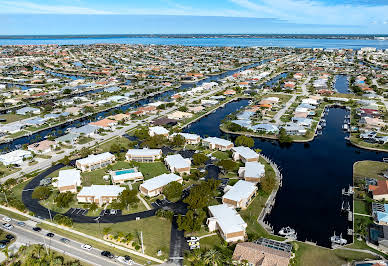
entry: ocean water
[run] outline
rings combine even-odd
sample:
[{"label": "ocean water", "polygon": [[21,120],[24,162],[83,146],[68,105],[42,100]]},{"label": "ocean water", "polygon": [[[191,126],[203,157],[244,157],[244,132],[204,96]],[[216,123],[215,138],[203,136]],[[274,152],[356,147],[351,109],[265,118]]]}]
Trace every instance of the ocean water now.
[{"label": "ocean water", "polygon": [[86,37],[74,38],[53,37],[49,38],[0,38],[0,45],[36,45],[47,44],[70,45],[105,43],[132,44],[142,44],[146,45],[150,44],[161,45],[174,45],[197,46],[246,46],[277,47],[313,48],[328,48],[359,49],[363,47],[374,47],[378,49],[388,49],[388,40],[369,40],[347,39],[305,39],[283,38],[244,38],[230,37],[214,38],[204,37],[182,38],[147,37]]}]

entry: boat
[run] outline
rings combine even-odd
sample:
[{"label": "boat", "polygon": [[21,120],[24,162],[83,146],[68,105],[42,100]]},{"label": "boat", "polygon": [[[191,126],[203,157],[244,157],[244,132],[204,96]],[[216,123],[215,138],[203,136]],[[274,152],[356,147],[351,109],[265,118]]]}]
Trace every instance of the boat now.
[{"label": "boat", "polygon": [[334,231],[334,235],[330,237],[330,242],[331,240],[332,244],[342,245],[346,245],[347,244],[347,240],[343,238],[342,237],[342,232],[338,237],[335,233]]},{"label": "boat", "polygon": [[288,226],[286,227],[281,228],[280,232],[279,230],[279,235],[286,236],[292,236],[296,235],[296,234],[295,230],[291,228]]}]

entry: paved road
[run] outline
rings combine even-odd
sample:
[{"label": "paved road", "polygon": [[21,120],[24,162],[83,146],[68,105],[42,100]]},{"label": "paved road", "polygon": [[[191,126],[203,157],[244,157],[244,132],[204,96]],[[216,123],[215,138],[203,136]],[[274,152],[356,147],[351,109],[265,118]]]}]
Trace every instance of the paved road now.
[{"label": "paved road", "polygon": [[[60,241],[62,236],[56,234],[53,238],[50,238],[45,235],[50,231],[43,230],[40,232],[36,232],[32,230],[32,226],[28,223],[23,227],[17,226],[17,220],[13,219],[10,223],[14,225],[14,228],[10,230],[2,229],[9,232],[16,236],[16,241],[17,245],[22,245],[41,244],[48,249],[52,249],[58,252],[72,257],[79,260],[84,261],[90,264],[97,265],[105,266],[124,265],[116,260],[106,258],[100,255],[101,251],[95,248],[91,249],[93,250],[88,251],[81,248],[82,243],[72,240],[67,244]],[[0,215],[1,219],[4,215]],[[132,264],[135,265],[140,265],[138,264]]]},{"label": "paved road", "polygon": [[171,229],[170,246],[169,262],[178,265],[183,265],[183,261],[184,251],[189,249],[188,245],[184,237],[184,231],[182,231],[178,230],[178,226],[176,220],[176,216],[174,216]]}]

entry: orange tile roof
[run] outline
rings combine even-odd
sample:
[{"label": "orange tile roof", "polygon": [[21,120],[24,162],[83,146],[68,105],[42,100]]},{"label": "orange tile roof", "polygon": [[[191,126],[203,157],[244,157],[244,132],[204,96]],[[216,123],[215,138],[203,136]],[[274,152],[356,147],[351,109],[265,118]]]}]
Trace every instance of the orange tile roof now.
[{"label": "orange tile roof", "polygon": [[117,122],[106,118],[101,120],[94,122],[88,124],[93,125],[101,127],[108,127],[113,124]]}]

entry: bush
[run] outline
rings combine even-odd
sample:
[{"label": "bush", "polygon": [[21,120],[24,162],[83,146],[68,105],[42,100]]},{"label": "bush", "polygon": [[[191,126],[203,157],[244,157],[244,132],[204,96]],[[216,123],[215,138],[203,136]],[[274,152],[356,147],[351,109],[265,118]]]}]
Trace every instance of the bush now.
[{"label": "bush", "polygon": [[171,220],[172,220],[174,213],[174,212],[170,210],[166,210],[160,209],[158,211],[157,209],[156,216],[158,217],[165,218]]},{"label": "bush", "polygon": [[73,225],[73,220],[69,217],[65,216],[61,214],[56,214],[53,219],[54,222],[58,224],[70,227]]},{"label": "bush", "polygon": [[50,188],[43,186],[39,186],[35,188],[32,194],[32,198],[34,199],[43,200],[48,199],[52,192]]},{"label": "bush", "polygon": [[209,159],[205,154],[201,153],[197,153],[193,155],[193,164],[195,165],[199,165],[203,164]]},{"label": "bush", "polygon": [[163,193],[169,201],[177,200],[181,197],[183,189],[183,185],[178,182],[175,181],[170,183],[163,188]]},{"label": "bush", "polygon": [[58,194],[56,198],[54,200],[56,203],[57,207],[61,208],[65,208],[69,207],[69,205],[72,201],[74,196],[71,192],[67,191],[68,192]]},{"label": "bush", "polygon": [[254,146],[254,142],[253,138],[252,138],[245,136],[238,136],[235,141],[235,145],[238,146],[245,146],[250,148]]}]

